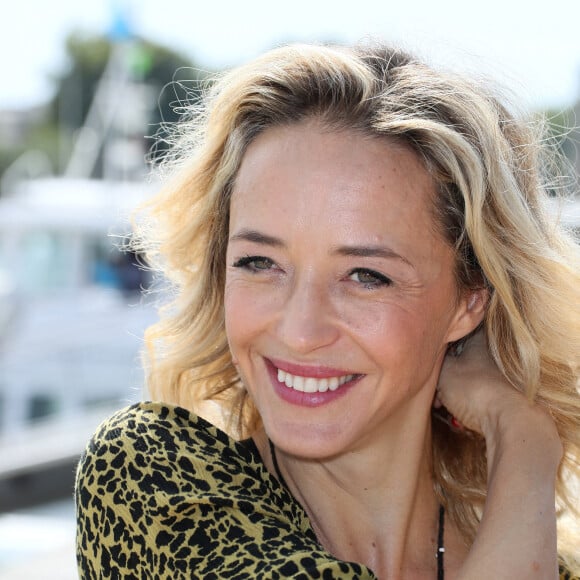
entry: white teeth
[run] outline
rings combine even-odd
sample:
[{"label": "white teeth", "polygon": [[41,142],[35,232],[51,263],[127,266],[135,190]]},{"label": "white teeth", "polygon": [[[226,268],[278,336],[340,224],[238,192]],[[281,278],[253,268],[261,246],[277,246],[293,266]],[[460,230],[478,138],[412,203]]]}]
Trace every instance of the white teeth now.
[{"label": "white teeth", "polygon": [[311,377],[305,377],[291,374],[278,368],[277,375],[278,381],[285,384],[288,387],[301,392],[311,393],[320,392],[333,391],[337,390],[340,386],[353,379],[355,375],[348,375],[319,379]]},{"label": "white teeth", "polygon": [[304,390],[305,378],[300,376],[294,376],[293,379],[293,388],[296,390],[303,392]]},{"label": "white teeth", "polygon": [[310,377],[305,379],[304,386],[304,392],[311,393],[317,392],[318,390],[318,384],[317,386],[318,381],[314,378]]}]

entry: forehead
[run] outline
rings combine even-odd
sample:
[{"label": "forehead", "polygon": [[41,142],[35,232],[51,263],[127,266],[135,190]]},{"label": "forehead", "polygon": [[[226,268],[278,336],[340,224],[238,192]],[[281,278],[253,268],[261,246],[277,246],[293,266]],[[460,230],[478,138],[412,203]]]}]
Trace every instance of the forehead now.
[{"label": "forehead", "polygon": [[291,216],[306,224],[315,225],[312,221],[340,224],[344,227],[360,222],[379,231],[389,227],[389,223],[398,220],[413,221],[413,228],[424,227],[435,230],[433,205],[435,192],[434,180],[419,158],[410,148],[390,140],[369,136],[353,131],[328,131],[313,121],[293,125],[267,129],[250,144],[243,158],[234,186],[232,200],[232,218],[250,216],[254,219]]}]

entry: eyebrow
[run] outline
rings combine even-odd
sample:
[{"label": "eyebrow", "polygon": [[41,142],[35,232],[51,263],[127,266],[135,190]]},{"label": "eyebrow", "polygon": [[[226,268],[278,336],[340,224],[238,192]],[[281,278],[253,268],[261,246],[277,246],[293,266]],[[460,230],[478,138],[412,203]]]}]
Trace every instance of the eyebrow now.
[{"label": "eyebrow", "polygon": [[[385,246],[345,245],[333,248],[330,253],[336,255],[348,257],[376,257],[388,259],[397,259],[414,268],[413,264],[407,259],[390,248]],[[277,237],[265,234],[256,230],[248,229],[243,229],[230,237],[230,241],[246,241],[277,248],[284,248],[286,245],[283,240]]]},{"label": "eyebrow", "polygon": [[264,234],[256,230],[248,229],[243,229],[230,237],[230,241],[247,241],[269,246],[274,247],[284,247],[285,243],[279,238]]},{"label": "eyebrow", "polygon": [[342,246],[335,248],[331,253],[336,254],[343,256],[366,257],[377,257],[389,259],[398,259],[410,266],[414,267],[411,262],[390,248],[383,246]]}]

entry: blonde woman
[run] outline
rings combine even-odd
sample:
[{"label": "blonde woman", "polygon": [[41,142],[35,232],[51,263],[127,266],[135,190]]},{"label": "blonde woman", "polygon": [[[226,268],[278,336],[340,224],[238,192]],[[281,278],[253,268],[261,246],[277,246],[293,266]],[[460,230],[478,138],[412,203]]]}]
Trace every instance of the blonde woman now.
[{"label": "blonde woman", "polygon": [[565,578],[577,572],[578,538],[557,527],[557,510],[573,513],[572,478],[578,475],[580,443],[578,247],[545,210],[549,179],[536,136],[487,90],[466,79],[436,71],[403,52],[386,48],[291,46],[274,51],[224,76],[210,90],[205,106],[180,127],[169,185],[150,206],[140,247],[174,285],[173,299],[147,334],[150,403],[139,404],[115,414],[93,437],[79,467],[77,489],[79,571],[82,578],[370,578],[393,579]]}]

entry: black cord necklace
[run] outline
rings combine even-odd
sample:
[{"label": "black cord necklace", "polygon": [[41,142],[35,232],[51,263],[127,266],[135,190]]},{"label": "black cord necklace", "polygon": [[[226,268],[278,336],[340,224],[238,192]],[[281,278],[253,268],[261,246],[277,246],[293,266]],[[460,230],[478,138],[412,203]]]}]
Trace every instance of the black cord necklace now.
[{"label": "black cord necklace", "polygon": [[[443,505],[439,505],[438,529],[436,558],[437,564],[437,580],[444,580],[444,555],[445,551],[444,542],[444,530],[445,510]],[[276,475],[279,481],[286,489],[290,494],[290,490],[279,468],[275,448],[271,440],[268,439],[272,461]]]},{"label": "black cord necklace", "polygon": [[445,551],[444,542],[444,529],[445,511],[444,506],[440,503],[439,510],[438,535],[437,540],[437,549],[436,553],[437,569],[437,580],[444,580],[444,555]]}]

